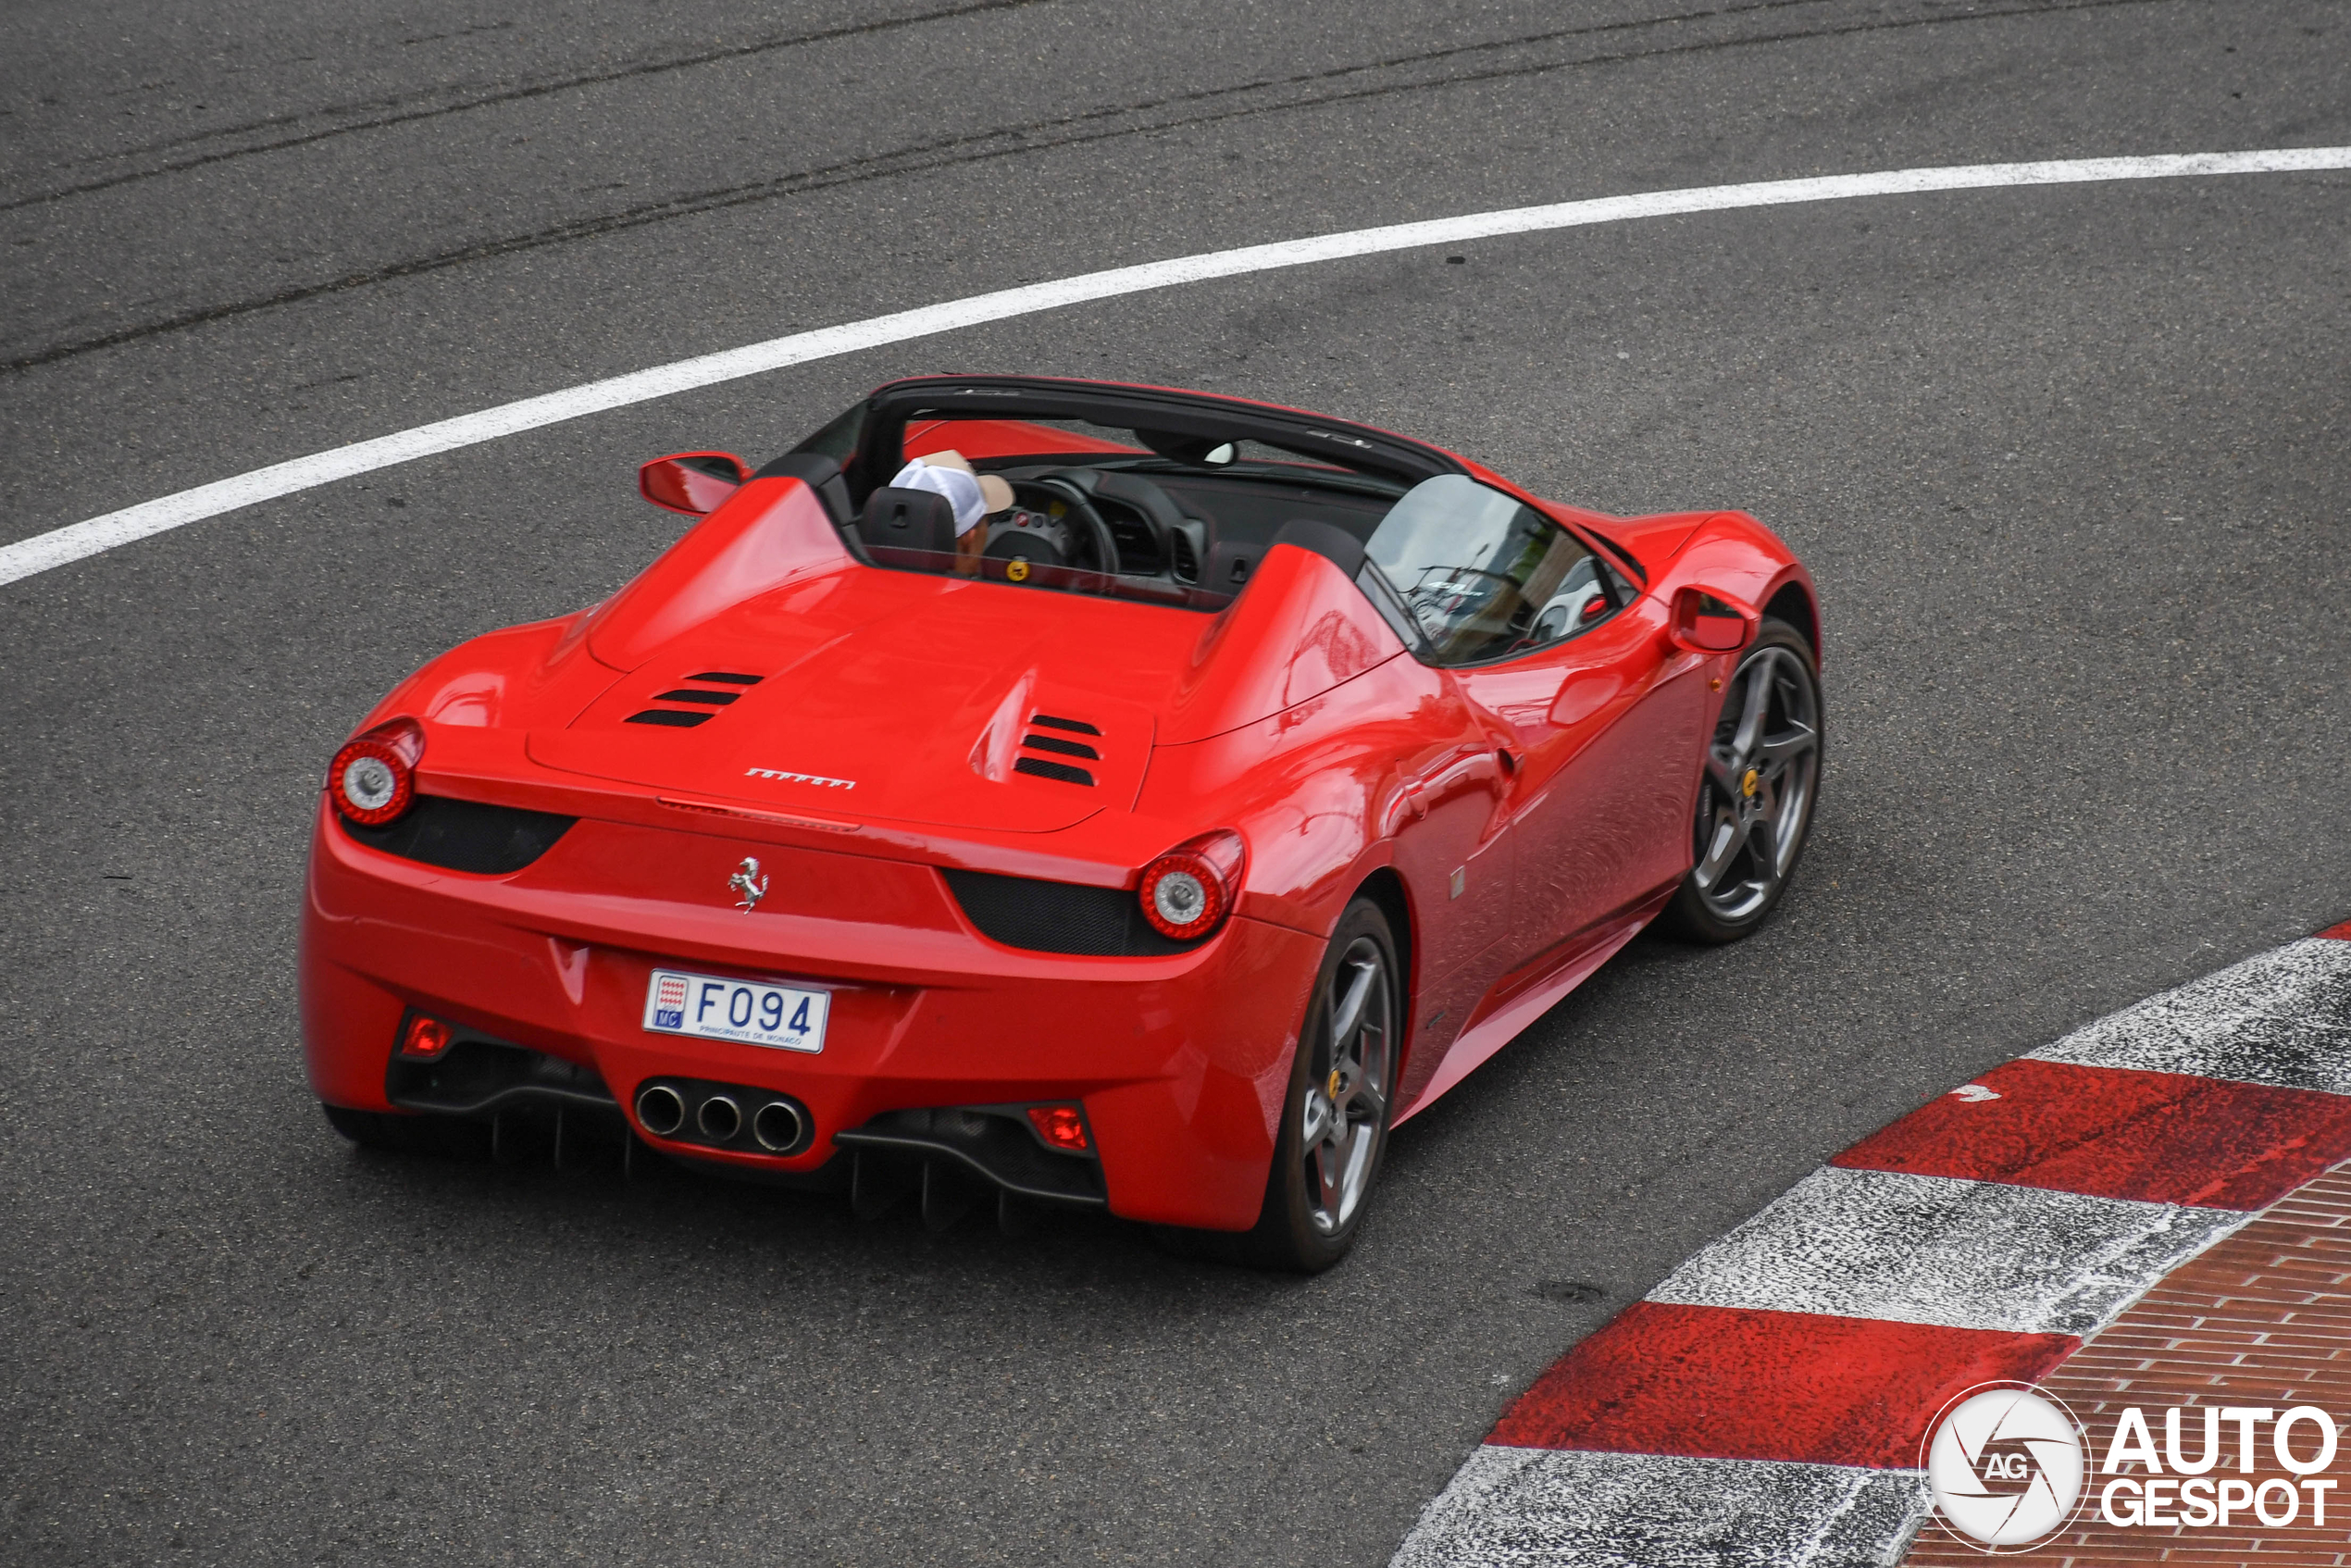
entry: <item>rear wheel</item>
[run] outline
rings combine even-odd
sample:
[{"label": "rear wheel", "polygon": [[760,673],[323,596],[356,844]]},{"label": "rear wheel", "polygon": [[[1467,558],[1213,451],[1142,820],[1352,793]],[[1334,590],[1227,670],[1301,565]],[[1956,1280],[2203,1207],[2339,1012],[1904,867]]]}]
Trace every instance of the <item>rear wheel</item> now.
[{"label": "rear wheel", "polygon": [[362,1147],[392,1152],[442,1154],[462,1157],[478,1157],[489,1153],[491,1143],[491,1129],[485,1126],[443,1116],[388,1114],[358,1110],[322,1102],[321,1109],[333,1129],[346,1139]]},{"label": "rear wheel", "polygon": [[1725,683],[1723,706],[1710,740],[1694,816],[1694,867],[1666,912],[1669,924],[1693,940],[1718,943],[1739,940],[1759,927],[1779,900],[1801,853],[1818,798],[1822,755],[1822,703],[1815,654],[1804,638],[1787,624],[1768,618]]},{"label": "rear wheel", "polygon": [[1396,1077],[1403,1000],[1393,939],[1382,910],[1370,900],[1358,899],[1344,913],[1317,973],[1285,1102],[1261,1218],[1245,1241],[1246,1260],[1261,1265],[1315,1273],[1345,1256],[1362,1223],[1385,1148]]}]

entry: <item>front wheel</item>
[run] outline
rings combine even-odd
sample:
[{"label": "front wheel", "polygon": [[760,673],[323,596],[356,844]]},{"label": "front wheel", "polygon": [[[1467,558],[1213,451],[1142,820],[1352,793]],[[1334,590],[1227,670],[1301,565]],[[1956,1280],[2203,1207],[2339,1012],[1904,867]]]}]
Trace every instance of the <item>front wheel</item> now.
[{"label": "front wheel", "polygon": [[1248,1260],[1263,1266],[1315,1273],[1337,1263],[1350,1249],[1362,1220],[1383,1154],[1395,1088],[1404,1002],[1392,933],[1377,903],[1359,898],[1344,913],[1316,975],[1285,1101],[1260,1222],[1247,1238]]},{"label": "front wheel", "polygon": [[1695,865],[1666,912],[1669,924],[1693,940],[1721,944],[1743,938],[1758,927],[1783,894],[1802,850],[1818,799],[1822,753],[1822,701],[1814,653],[1803,636],[1783,622],[1767,619],[1725,685],[1723,706],[1708,747],[1693,822]]}]

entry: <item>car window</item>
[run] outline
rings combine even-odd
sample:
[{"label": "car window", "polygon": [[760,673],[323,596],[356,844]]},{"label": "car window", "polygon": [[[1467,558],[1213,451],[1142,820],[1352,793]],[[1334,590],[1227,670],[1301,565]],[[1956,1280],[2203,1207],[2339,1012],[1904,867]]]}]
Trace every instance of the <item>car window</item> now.
[{"label": "car window", "polygon": [[1461,476],[1440,476],[1417,484],[1386,515],[1367,542],[1367,554],[1405,604],[1426,641],[1429,661],[1449,666],[1485,662],[1538,649],[1598,623],[1620,604],[1613,578],[1574,535],[1517,499]]}]

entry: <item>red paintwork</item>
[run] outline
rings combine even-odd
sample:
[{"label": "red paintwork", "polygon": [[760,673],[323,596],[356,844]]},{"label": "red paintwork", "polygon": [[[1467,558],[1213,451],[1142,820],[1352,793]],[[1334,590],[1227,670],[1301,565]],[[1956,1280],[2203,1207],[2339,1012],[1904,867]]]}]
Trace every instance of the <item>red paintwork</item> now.
[{"label": "red paintwork", "polygon": [[[1736,512],[1624,520],[1540,501],[1470,465],[1491,483],[1633,552],[1648,575],[1637,603],[1583,635],[1509,665],[1452,672],[1421,666],[1347,576],[1325,557],[1285,545],[1268,552],[1232,606],[1217,614],[861,566],[799,479],[749,481],[600,607],[473,639],[404,680],[365,721],[412,715],[427,733],[417,790],[581,817],[541,860],[511,877],[466,876],[372,852],[336,827],[321,799],[303,928],[303,1021],[313,1087],[330,1103],[379,1111],[396,1022],[412,1006],[596,1068],[626,1106],[641,1078],[665,1073],[771,1086],[801,1097],[817,1120],[815,1146],[802,1156],[698,1155],[805,1169],[829,1157],[831,1134],[890,1108],[1026,1101],[1082,1103],[1115,1213],[1140,1220],[1238,1229],[1255,1221],[1310,977],[1347,902],[1380,877],[1404,904],[1412,1008],[1397,1114],[1421,1110],[1598,966],[1660,909],[1690,865],[1689,813],[1720,678],[1735,657],[1673,647],[1667,607],[1686,584],[1753,606],[1810,578],[1769,530]],[[1218,828],[1240,833],[1248,856],[1234,918],[1201,948],[1169,958],[1091,958],[1013,951],[984,938],[963,917],[937,868],[963,867],[1129,890],[1154,856]],[[657,963],[826,986],[835,994],[826,1049],[814,1057],[647,1033],[640,1027],[647,974]],[[1101,729],[1092,790],[1012,771],[1029,713],[1077,716]],[[658,692],[706,669],[762,675],[717,723],[683,730],[622,722]],[[989,441],[967,419],[953,433],[967,456],[1082,449],[1082,438],[1004,420]],[[759,856],[774,888],[753,915],[735,909],[727,878],[744,854]]]},{"label": "red paintwork", "polygon": [[968,459],[1015,457],[1035,454],[1134,454],[1142,448],[1026,421],[955,419],[920,421],[907,425],[902,442],[902,454],[909,459],[953,449]]},{"label": "red paintwork", "polygon": [[[703,516],[722,504],[743,483],[751,469],[740,458],[728,453],[701,452],[671,454],[641,465],[639,486],[641,495],[654,505],[688,516]],[[735,477],[726,478],[706,472],[682,460],[695,458],[718,460],[731,466]]]},{"label": "red paintwork", "polygon": [[1883,1320],[1641,1301],[1561,1358],[1507,1411],[1486,1441],[1495,1445],[1903,1468],[1916,1466],[1926,1425],[1954,1395],[1986,1381],[2036,1381],[2080,1347],[2076,1337],[1929,1325]]},{"label": "red paintwork", "polygon": [[1971,1101],[1946,1094],[1835,1157],[1834,1165],[1994,1181],[2115,1198],[2244,1210],[2260,1210],[2351,1155],[2351,1100],[2340,1095],[2158,1073],[2084,1066],[2027,1058],[2006,1063],[1975,1081],[2000,1098]]},{"label": "red paintwork", "polygon": [[2351,921],[2346,921],[2318,933],[2319,938],[2351,940]]}]

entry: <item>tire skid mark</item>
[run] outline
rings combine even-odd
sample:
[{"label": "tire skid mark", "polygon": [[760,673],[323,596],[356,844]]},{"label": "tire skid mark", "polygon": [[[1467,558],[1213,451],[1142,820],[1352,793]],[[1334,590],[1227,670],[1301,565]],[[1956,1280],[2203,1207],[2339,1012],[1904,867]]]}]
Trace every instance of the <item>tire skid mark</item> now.
[{"label": "tire skid mark", "polygon": [[376,117],[255,144],[200,155],[0,203],[0,213],[37,205],[216,164],[357,133],[601,85],[748,58],[839,40],[879,34],[939,21],[1051,4],[1056,0],[968,0],[929,11],[789,35],[541,81],[521,83],[436,104],[426,104],[420,96],[387,97],[267,118],[76,161],[80,165],[126,158],[218,139],[280,129],[342,116],[375,113]]},{"label": "tire skid mark", "polygon": [[[218,321],[479,262],[814,192],[1098,143],[1427,91],[1540,76],[1557,71],[1869,33],[2139,6],[2181,4],[2183,0],[2026,0],[2009,6],[1667,45],[1486,69],[1180,116],[1137,126],[1095,127],[1102,119],[1386,68],[1373,64],[1185,94],[1140,105],[1093,110],[1025,126],[977,131],[758,181],[720,187],[397,262],[63,343],[0,363],[0,372],[19,372],[90,353]],[[1815,0],[1763,0],[1763,6],[1810,4]]]}]

